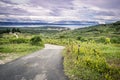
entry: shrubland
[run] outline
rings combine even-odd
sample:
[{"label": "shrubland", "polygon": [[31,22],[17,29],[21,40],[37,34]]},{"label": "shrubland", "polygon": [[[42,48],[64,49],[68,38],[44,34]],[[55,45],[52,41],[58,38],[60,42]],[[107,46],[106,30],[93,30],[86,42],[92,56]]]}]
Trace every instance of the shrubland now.
[{"label": "shrubland", "polygon": [[19,37],[20,38],[15,38],[17,37],[10,33],[8,33],[0,34],[0,55],[3,55],[1,56],[0,57],[2,59],[4,59],[5,55],[2,54],[11,54],[9,55],[16,54],[24,54],[32,52],[42,48],[44,45],[44,43],[54,44],[58,45],[62,45],[66,47],[64,51],[63,50],[64,64],[64,69],[65,73],[69,78],[71,80],[119,80],[120,78],[120,34],[120,23],[118,22],[115,23],[109,24],[105,24],[89,27],[72,30],[61,30],[63,31],[57,30],[48,30],[44,29],[40,30],[39,28],[23,28],[19,29],[21,33],[16,33]]},{"label": "shrubland", "polygon": [[[6,33],[1,35],[3,36],[0,38],[0,60],[7,62],[8,62],[14,59],[18,58],[22,56],[24,56],[31,53],[43,48],[44,46],[42,39],[41,40],[40,36],[37,36],[37,41],[35,36],[37,35],[24,34],[22,33],[16,33],[18,36],[18,38],[15,38],[17,37],[13,34],[15,33],[10,33],[11,34],[7,33]],[[7,60],[7,61],[4,60],[8,59]]]}]

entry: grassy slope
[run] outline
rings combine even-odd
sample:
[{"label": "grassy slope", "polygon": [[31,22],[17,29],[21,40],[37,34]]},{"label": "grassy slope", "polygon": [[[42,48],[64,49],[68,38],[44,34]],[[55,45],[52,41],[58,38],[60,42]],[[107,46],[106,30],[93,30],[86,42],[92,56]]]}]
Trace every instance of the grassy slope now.
[{"label": "grassy slope", "polygon": [[[120,78],[120,44],[110,44],[96,43],[89,40],[90,41],[84,42],[79,42],[81,41],[76,42],[75,40],[71,43],[73,44],[68,45],[65,51],[64,52],[64,65],[66,76],[67,74],[70,79],[71,80],[119,80]],[[116,23],[113,24],[101,25],[86,28],[78,29],[72,31],[61,33],[61,35],[64,35],[70,38],[76,39],[79,36],[81,36],[88,39],[91,38],[95,39],[96,38],[103,37],[101,36],[112,38],[114,37],[119,38],[120,36],[120,24]],[[80,49],[78,52],[78,44],[80,44]]]},{"label": "grassy slope", "polygon": [[99,44],[88,42],[90,43],[83,42],[82,43],[78,43],[81,45],[80,50],[80,52],[78,52],[78,45],[76,44],[71,45],[67,47],[64,53],[64,63],[65,73],[69,76],[70,80],[119,80],[120,78],[120,64],[119,66],[120,62],[120,47],[119,47],[120,45],[116,46],[115,46],[112,44],[104,45],[106,44]]},{"label": "grassy slope", "polygon": [[[69,43],[70,42],[69,46],[67,46],[65,51],[64,58],[65,59],[64,61],[65,71],[67,75],[72,79],[70,80],[81,80],[79,79],[86,80],[113,80],[111,79],[116,80],[119,78],[120,71],[119,73],[120,67],[119,68],[120,56],[120,45],[118,44],[104,44],[100,43],[100,44],[92,42],[82,42],[78,41],[78,43],[75,39],[79,36],[81,36],[87,39],[91,39],[89,38],[95,39],[103,36],[106,37],[111,37],[109,38],[116,37],[116,38],[120,37],[119,35],[120,31],[120,26],[118,23],[116,24],[99,25],[97,26],[91,27],[79,29],[66,31],[58,32],[51,31],[40,33],[44,36],[42,36],[45,40],[47,42],[54,44],[63,44],[65,45]],[[33,50],[37,48],[28,44],[22,44],[20,45],[25,47],[26,45],[26,51],[25,48],[21,48],[20,51],[21,53],[23,49],[23,53],[27,51],[28,50],[32,48]],[[13,48],[9,47],[6,45],[0,45],[4,47],[0,48],[3,52],[4,48],[6,50],[10,48],[13,52],[13,53],[19,53],[19,48],[20,46],[18,44],[18,49],[15,49],[14,51],[14,46]],[[80,44],[81,45],[80,54],[78,52],[78,44]],[[25,34],[24,35],[23,33],[24,37],[32,38],[30,37],[34,35],[28,34],[30,35],[28,36]],[[45,35],[50,38],[49,39],[45,38],[44,34]],[[16,44],[9,44],[12,46],[16,45]],[[98,51],[100,54],[95,55]],[[69,41],[68,37],[72,39]],[[18,52],[14,52],[15,50],[18,50]],[[32,30],[31,28],[30,32],[32,32]],[[33,30],[35,33],[36,31]],[[39,35],[38,33],[37,35]],[[3,36],[5,36],[4,34]],[[6,37],[8,37],[7,35]],[[95,48],[95,52],[94,50]],[[39,31],[38,32],[39,34]],[[106,71],[107,70],[109,71]]]},{"label": "grassy slope", "polygon": [[101,37],[110,37],[108,38],[119,37],[120,39],[120,22],[116,23],[118,24],[113,23],[115,24],[108,24],[100,25],[89,27],[81,28],[69,31],[60,33],[60,35],[63,35],[68,37],[71,38],[71,37],[75,39],[79,36],[82,36],[80,37],[91,39],[92,38],[93,39]]},{"label": "grassy slope", "polygon": [[[16,37],[12,34],[2,34],[2,38],[0,38],[0,63],[4,63],[5,61],[5,63],[10,61],[19,57],[24,56],[38,50],[43,48],[43,46],[37,46],[31,45],[29,40],[35,35],[27,34],[17,33],[19,37],[17,40]],[[18,42],[19,40],[19,44]]]},{"label": "grassy slope", "polygon": [[22,43],[20,44],[6,44],[0,45],[0,60],[2,60],[2,62],[6,62],[5,63],[10,61],[19,57],[24,56],[31,53],[41,49],[43,48],[40,46],[34,46],[27,43]]}]

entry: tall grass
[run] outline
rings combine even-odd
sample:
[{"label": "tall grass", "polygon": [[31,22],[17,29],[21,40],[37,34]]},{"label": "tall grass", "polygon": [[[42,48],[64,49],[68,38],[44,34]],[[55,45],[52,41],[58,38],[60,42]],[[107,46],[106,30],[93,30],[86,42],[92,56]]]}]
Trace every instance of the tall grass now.
[{"label": "tall grass", "polygon": [[22,43],[20,44],[6,44],[0,45],[0,62],[1,60],[0,64],[3,64],[11,61],[17,58],[30,54],[33,52],[34,52],[43,48],[43,46],[35,46],[31,45],[28,43]]},{"label": "tall grass", "polygon": [[118,63],[120,64],[120,51],[119,47],[111,45],[112,44],[98,44],[97,42],[97,44],[93,42],[73,42],[72,44],[68,45],[65,51],[64,52],[64,61],[65,73],[69,76],[70,80],[116,80],[120,79],[120,66],[119,67]]}]

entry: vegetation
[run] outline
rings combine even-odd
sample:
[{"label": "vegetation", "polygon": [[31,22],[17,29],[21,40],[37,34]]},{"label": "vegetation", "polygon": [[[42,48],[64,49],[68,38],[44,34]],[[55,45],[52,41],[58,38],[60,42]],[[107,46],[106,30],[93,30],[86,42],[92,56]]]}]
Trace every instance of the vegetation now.
[{"label": "vegetation", "polygon": [[[6,57],[5,54],[9,54],[8,56],[12,55],[13,54],[22,55],[22,56],[42,48],[44,45],[44,43],[56,44],[57,45],[62,45],[66,47],[63,53],[64,61],[64,69],[66,74],[70,79],[71,80],[119,80],[120,78],[120,34],[120,23],[118,20],[118,22],[110,24],[99,25],[95,26],[71,30],[64,28],[60,29],[55,27],[49,28],[50,27],[34,28],[19,28],[20,31],[19,32],[14,30],[16,28],[0,28],[0,30],[2,33],[0,35],[0,59],[4,59]],[[16,36],[17,34],[18,38]]]},{"label": "vegetation", "polygon": [[118,22],[110,24],[99,25],[90,27],[81,28],[73,30],[65,31],[58,34],[59,35],[63,35],[67,37],[67,38],[71,38],[82,41],[82,42],[86,41],[93,40],[96,42],[100,43],[102,43],[100,42],[105,43],[105,41],[106,37],[108,39],[109,38],[111,43],[118,43],[119,45],[120,41],[120,23]]},{"label": "vegetation", "polygon": [[[119,64],[120,60],[120,52],[119,47],[120,45],[115,46],[112,44],[103,44],[99,43],[101,44],[91,42],[87,43],[88,42],[73,42],[72,44],[68,45],[65,51],[64,52],[64,59],[65,73],[69,76],[70,80],[81,80],[79,79],[84,80],[118,80],[120,77],[119,78],[120,72],[120,68]],[[80,44],[80,48],[79,46],[78,44]]]},{"label": "vegetation", "polygon": [[34,36],[34,37],[30,39],[30,41],[32,45],[43,46],[43,44],[42,39],[38,36]]},{"label": "vegetation", "polygon": [[18,38],[16,38],[14,34],[15,33],[8,34],[10,33],[4,33],[6,34],[1,34],[3,35],[0,39],[0,60],[1,60],[5,61],[7,58],[8,61],[5,62],[7,62],[10,60],[16,59],[17,58],[31,53],[38,50],[43,48],[44,47],[43,44],[38,46],[34,45],[31,45],[31,40],[33,39],[31,35],[30,35],[19,33],[16,34],[20,37]]}]

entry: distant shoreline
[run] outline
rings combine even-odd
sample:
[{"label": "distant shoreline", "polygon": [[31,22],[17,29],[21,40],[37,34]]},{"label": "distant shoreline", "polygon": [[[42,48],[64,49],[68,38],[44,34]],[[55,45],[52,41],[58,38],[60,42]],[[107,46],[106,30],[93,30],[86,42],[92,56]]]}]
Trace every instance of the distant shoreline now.
[{"label": "distant shoreline", "polygon": [[43,24],[39,25],[0,25],[0,27],[66,27],[72,29],[81,28],[86,27],[93,26],[95,25],[84,25],[80,24],[82,25],[74,24],[63,24],[65,25],[61,24],[63,25],[59,24],[61,25],[56,24],[52,25],[53,24],[47,25],[49,24],[45,25],[46,24],[42,25]]}]

